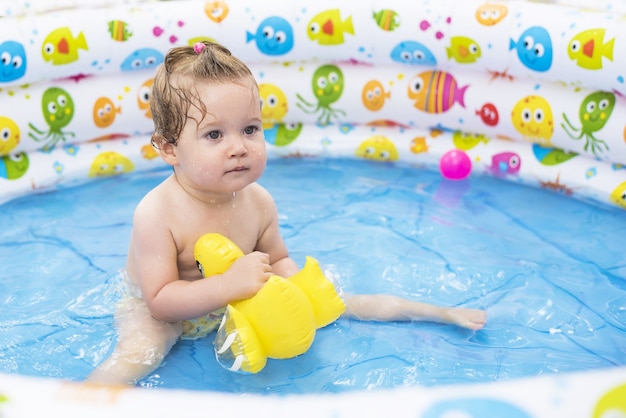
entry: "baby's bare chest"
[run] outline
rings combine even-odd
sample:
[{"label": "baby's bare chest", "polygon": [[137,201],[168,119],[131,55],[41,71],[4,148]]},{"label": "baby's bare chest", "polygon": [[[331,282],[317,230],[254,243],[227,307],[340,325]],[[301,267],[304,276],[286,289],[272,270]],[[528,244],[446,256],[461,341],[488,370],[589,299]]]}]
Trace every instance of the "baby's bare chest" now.
[{"label": "baby's bare chest", "polygon": [[195,244],[200,237],[207,233],[219,233],[227,237],[237,244],[245,254],[252,252],[256,248],[258,240],[265,228],[263,217],[251,210],[235,208],[227,212],[213,210],[197,212],[177,219],[178,226],[172,229],[178,253],[178,262],[180,274],[188,279],[197,278],[198,273],[194,253]]}]

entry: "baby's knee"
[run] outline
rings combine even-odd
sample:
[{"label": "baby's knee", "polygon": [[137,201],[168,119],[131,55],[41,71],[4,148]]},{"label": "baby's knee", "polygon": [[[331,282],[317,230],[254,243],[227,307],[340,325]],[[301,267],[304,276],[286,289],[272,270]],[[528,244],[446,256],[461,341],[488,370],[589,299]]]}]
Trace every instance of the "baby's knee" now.
[{"label": "baby's knee", "polygon": [[119,341],[116,350],[119,356],[126,358],[129,362],[156,365],[160,364],[176,342],[180,334],[175,326],[164,332],[149,334],[139,333],[130,338],[126,338]]},{"label": "baby's knee", "polygon": [[141,364],[147,366],[157,366],[162,363],[167,353],[171,347],[164,343],[160,343],[155,341],[144,341],[140,339],[131,342],[118,344],[112,356],[117,362],[122,361],[128,364]]}]

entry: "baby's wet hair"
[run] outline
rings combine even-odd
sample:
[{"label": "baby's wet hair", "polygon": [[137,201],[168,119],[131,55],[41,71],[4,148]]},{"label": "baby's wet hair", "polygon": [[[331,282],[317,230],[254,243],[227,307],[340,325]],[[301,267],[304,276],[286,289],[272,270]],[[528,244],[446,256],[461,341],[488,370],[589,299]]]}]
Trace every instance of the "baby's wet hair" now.
[{"label": "baby's wet hair", "polygon": [[208,41],[203,41],[191,46],[183,46],[172,48],[165,57],[164,61],[157,69],[154,81],[150,103],[155,128],[151,140],[152,144],[158,149],[160,144],[166,142],[176,145],[180,134],[187,121],[189,110],[191,106],[197,107],[203,115],[207,114],[195,83],[206,81],[216,83],[233,82],[240,83],[248,81],[256,87],[256,82],[249,68],[240,60],[232,55],[231,51],[219,44]]}]

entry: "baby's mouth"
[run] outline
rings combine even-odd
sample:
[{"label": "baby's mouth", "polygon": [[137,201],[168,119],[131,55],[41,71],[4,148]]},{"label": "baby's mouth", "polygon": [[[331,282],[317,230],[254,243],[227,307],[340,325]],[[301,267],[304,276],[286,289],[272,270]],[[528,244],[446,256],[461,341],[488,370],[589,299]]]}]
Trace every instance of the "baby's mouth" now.
[{"label": "baby's mouth", "polygon": [[238,166],[232,169],[227,171],[226,173],[239,172],[248,170],[248,168],[244,166]]}]

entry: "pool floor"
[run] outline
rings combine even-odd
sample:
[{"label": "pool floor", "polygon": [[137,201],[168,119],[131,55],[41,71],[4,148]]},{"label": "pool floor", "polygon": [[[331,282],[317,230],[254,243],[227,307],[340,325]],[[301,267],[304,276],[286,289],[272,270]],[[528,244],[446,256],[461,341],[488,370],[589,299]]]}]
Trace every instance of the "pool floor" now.
[{"label": "pool floor", "polygon": [[[178,342],[162,367],[140,382],[140,386],[273,394],[336,392],[415,385],[427,386],[505,380],[518,377],[605,368],[626,364],[626,260],[623,242],[626,235],[626,213],[622,209],[589,204],[551,192],[489,177],[474,177],[457,183],[442,179],[438,173],[401,164],[391,165],[340,159],[271,160],[261,182],[274,196],[279,209],[281,229],[292,256],[301,266],[307,254],[316,257],[346,293],[389,293],[432,303],[486,309],[490,318],[486,327],[477,332],[431,323],[373,323],[341,319],[318,332],[313,346],[304,355],[288,360],[272,360],[258,375],[244,376],[223,370],[215,361],[212,338]],[[112,316],[119,293],[117,270],[124,265],[134,207],[144,194],[171,172],[168,168],[105,179],[48,193],[23,197],[2,205],[0,212],[0,299],[0,372],[81,380],[110,353],[116,338]]]}]

